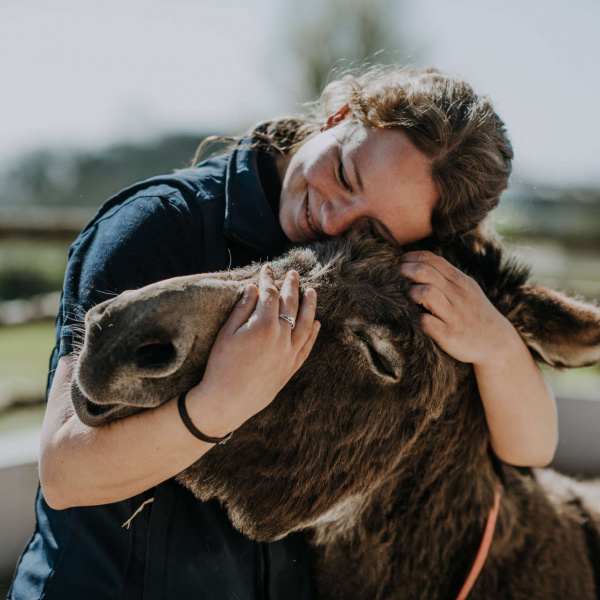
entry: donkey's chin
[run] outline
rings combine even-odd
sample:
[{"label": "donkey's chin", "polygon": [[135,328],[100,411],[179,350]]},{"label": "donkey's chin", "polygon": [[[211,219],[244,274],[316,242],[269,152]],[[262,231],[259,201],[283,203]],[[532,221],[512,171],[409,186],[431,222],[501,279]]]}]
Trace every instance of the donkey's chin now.
[{"label": "donkey's chin", "polygon": [[227,512],[233,527],[250,539],[263,543],[271,543],[282,539],[291,533],[300,529],[299,527],[285,526],[279,523],[270,523],[266,520],[257,521],[247,515],[245,511],[232,508],[228,506]]},{"label": "donkey's chin", "polygon": [[86,425],[93,427],[97,427],[108,423],[137,413],[142,411],[144,407],[135,406],[123,404],[100,404],[95,402],[85,395],[74,378],[72,384],[71,395],[74,408],[79,419]]}]

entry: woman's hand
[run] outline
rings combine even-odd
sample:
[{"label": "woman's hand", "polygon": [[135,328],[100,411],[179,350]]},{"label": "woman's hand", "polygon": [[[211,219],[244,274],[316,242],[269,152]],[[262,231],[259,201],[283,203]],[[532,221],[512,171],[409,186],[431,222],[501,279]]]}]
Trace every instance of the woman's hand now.
[{"label": "woman's hand", "polygon": [[[228,319],[220,331],[210,354],[203,380],[188,393],[188,409],[192,419],[199,429],[208,435],[221,436],[238,427],[269,404],[306,359],[315,342],[320,325],[315,319],[316,303],[316,292],[313,288],[306,290],[299,309],[299,275],[294,271],[289,271],[282,286],[281,293],[277,290],[270,265],[264,265],[260,273],[258,290],[255,285],[248,285],[241,300],[237,303]],[[281,313],[297,319],[293,331],[290,323],[280,318]]]},{"label": "woman's hand", "polygon": [[[109,503],[131,497],[177,474],[212,449],[215,445],[198,440],[187,431],[177,410],[177,398],[117,422],[94,428],[87,427],[74,414],[70,393],[75,361],[69,357],[61,357],[50,393],[42,432],[40,474],[46,500],[54,509]],[[280,294],[277,290],[269,267],[263,267],[258,288],[249,285],[246,294],[238,303],[221,330],[211,353],[203,381],[188,393],[186,405],[192,420],[200,430],[208,435],[221,437],[267,406],[309,354],[319,330],[319,323],[315,322],[316,294],[314,290],[307,290],[298,313],[298,274],[288,273]],[[279,318],[280,312],[298,318],[293,333],[289,323]]]},{"label": "woman's hand", "polygon": [[490,364],[498,360],[498,353],[510,343],[520,338],[508,320],[498,312],[474,280],[456,268],[443,258],[427,251],[407,252],[403,257],[401,272],[415,282],[410,291],[412,299],[432,313],[424,313],[422,322],[425,332],[446,352],[459,361],[481,365]]},{"label": "woman's hand", "polygon": [[423,315],[423,328],[444,351],[458,360],[473,364],[479,390],[487,420],[492,448],[500,459],[511,464],[525,466],[546,466],[553,458],[558,442],[557,412],[553,394],[530,352],[510,322],[496,310],[475,281],[454,267],[443,258],[428,252],[408,252],[403,258],[402,273],[415,282],[411,289],[411,297],[430,312]]}]

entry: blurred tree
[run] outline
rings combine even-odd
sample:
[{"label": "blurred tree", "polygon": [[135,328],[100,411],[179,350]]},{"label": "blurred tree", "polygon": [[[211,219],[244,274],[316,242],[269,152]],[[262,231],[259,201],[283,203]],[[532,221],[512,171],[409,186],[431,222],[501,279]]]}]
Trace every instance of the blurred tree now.
[{"label": "blurred tree", "polygon": [[399,32],[400,14],[403,3],[398,0],[372,0],[368,2],[361,0],[323,0],[319,2],[298,3],[291,33],[289,37],[289,46],[300,66],[303,77],[300,94],[305,99],[312,99],[318,96],[332,73],[337,70],[359,65],[366,61],[372,63],[406,62],[408,55],[407,48]]},{"label": "blurred tree", "polygon": [[0,269],[0,301],[21,298],[28,298],[35,295],[54,291],[61,288],[61,281],[57,283],[53,281],[45,274],[32,269],[26,271],[19,269],[8,269],[4,270]]},{"label": "blurred tree", "polygon": [[18,157],[0,184],[0,206],[28,205],[45,206],[82,206],[97,207],[110,196],[129,185],[153,176],[171,172],[189,165],[197,147],[204,135],[178,135],[174,134],[146,144],[116,144],[100,151],[57,148],[40,149]]}]

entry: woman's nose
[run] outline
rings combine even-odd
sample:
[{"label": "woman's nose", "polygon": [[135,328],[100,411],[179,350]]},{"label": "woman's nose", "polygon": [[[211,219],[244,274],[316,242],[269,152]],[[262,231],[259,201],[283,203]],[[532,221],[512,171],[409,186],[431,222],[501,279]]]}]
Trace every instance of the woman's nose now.
[{"label": "woman's nose", "polygon": [[365,215],[360,206],[351,200],[345,199],[339,199],[338,201],[329,203],[323,213],[321,226],[324,233],[329,236],[335,237],[340,235],[364,221]]}]

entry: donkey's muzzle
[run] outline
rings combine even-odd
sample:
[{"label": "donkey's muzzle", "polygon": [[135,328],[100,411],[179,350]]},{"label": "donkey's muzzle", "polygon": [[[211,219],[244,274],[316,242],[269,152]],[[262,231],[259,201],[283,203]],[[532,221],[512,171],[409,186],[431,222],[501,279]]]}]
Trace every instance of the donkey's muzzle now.
[{"label": "donkey's muzzle", "polygon": [[157,406],[190,389],[200,381],[213,343],[219,330],[241,292],[240,285],[200,276],[188,276],[164,281],[122,294],[90,309],[85,316],[85,337],[76,370],[78,384],[83,398],[87,398],[87,413],[90,419],[102,419],[107,405],[123,405],[148,408]]}]

